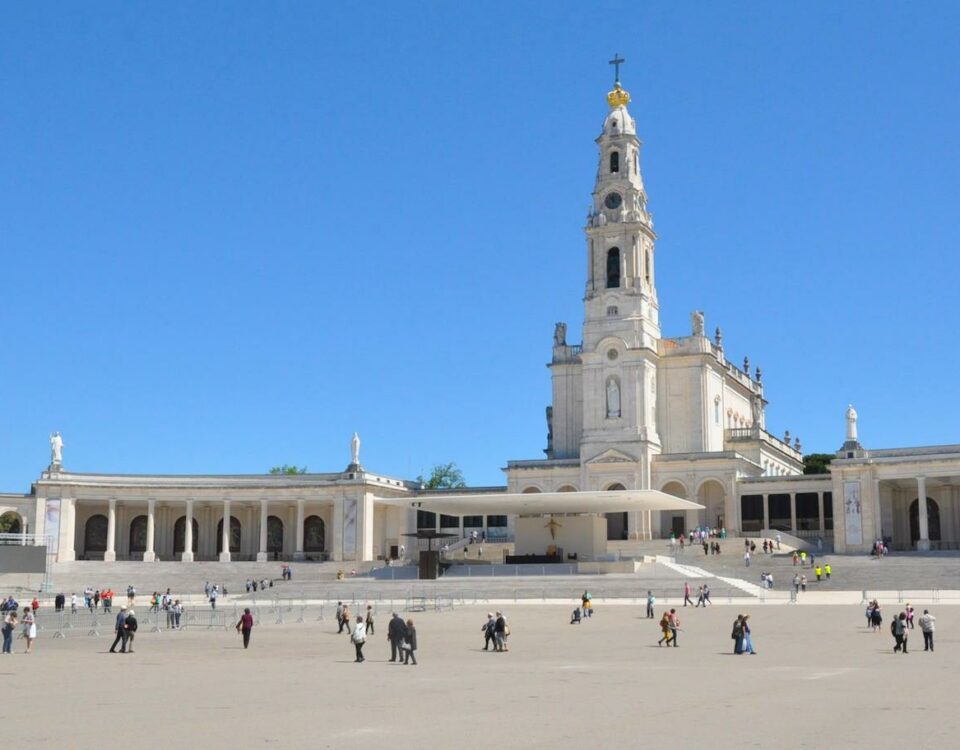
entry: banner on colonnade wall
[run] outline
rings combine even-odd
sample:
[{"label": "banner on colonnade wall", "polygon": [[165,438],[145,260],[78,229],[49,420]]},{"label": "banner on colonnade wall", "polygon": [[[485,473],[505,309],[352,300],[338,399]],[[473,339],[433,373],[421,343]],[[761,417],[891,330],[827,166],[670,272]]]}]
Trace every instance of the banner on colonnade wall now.
[{"label": "banner on colonnade wall", "polygon": [[356,555],[357,543],[357,527],[358,503],[355,498],[349,498],[344,500],[343,527],[343,553],[345,557]]},{"label": "banner on colonnade wall", "polygon": [[61,509],[61,501],[58,499],[47,499],[45,502],[44,534],[50,541],[49,553],[54,555],[58,554],[59,548],[60,525]]},{"label": "banner on colonnade wall", "polygon": [[847,545],[861,545],[863,541],[861,489],[859,481],[849,481],[844,483],[845,540]]}]

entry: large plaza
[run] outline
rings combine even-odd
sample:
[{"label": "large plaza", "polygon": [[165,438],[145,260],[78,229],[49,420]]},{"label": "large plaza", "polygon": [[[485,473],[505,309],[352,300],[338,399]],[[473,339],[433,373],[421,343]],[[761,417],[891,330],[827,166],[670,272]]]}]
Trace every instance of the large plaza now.
[{"label": "large plaza", "polygon": [[[912,631],[908,656],[893,655],[889,632],[869,633],[860,606],[717,606],[704,610],[680,609],[682,631],[678,648],[658,648],[656,622],[644,619],[642,606],[599,605],[591,621],[569,626],[570,606],[511,605],[502,607],[512,629],[509,653],[484,653],[480,629],[489,607],[476,605],[442,612],[400,613],[415,620],[419,640],[418,667],[391,664],[385,634],[388,611],[378,611],[377,633],[366,646],[367,662],[355,665],[350,642],[337,632],[330,610],[322,621],[255,626],[250,649],[243,651],[238,634],[222,629],[140,634],[133,655],[110,655],[108,636],[38,640],[34,654],[3,657],[0,666],[7,687],[2,707],[6,740],[11,746],[97,748],[113,737],[148,749],[198,743],[211,748],[466,747],[516,748],[684,746],[814,748],[837,745],[887,748],[947,746],[958,727],[949,686],[960,666],[960,608],[931,608],[937,617],[936,653],[923,653],[919,629]],[[732,656],[731,623],[740,611],[751,613],[757,656]]]}]

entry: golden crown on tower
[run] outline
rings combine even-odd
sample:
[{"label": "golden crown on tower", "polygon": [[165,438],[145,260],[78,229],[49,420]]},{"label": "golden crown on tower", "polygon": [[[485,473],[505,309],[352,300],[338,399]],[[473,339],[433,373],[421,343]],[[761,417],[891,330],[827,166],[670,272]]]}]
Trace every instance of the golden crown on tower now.
[{"label": "golden crown on tower", "polygon": [[631,99],[628,92],[622,88],[622,87],[618,80],[615,84],[615,88],[607,94],[607,100],[609,105],[612,109],[627,105]]}]

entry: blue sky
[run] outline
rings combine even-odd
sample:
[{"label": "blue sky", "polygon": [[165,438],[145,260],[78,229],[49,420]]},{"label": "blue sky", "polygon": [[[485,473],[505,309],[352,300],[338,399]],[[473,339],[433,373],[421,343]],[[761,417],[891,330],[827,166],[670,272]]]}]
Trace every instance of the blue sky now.
[{"label": "blue sky", "polygon": [[596,167],[595,139],[602,123],[614,51],[628,58],[622,74],[644,144],[643,172],[659,235],[657,277],[664,334],[685,335],[691,309],[705,309],[709,331],[721,324],[729,358],[763,366],[770,432],[800,435],[806,451],[833,451],[842,443],[846,402],[857,405],[864,444],[888,447],[960,442],[957,325],[959,13],[957,4],[831,3],[269,3],[126,3],[5,4],[0,16],[0,491],[25,491],[49,459],[48,434],[63,431],[65,466],[73,471],[247,473],[285,462],[336,472],[349,462],[349,435],[359,430],[368,469],[411,478],[438,462],[456,461],[472,484],[499,484],[507,459],[542,457],[553,323],[565,319],[579,341],[585,264],[582,226]]}]

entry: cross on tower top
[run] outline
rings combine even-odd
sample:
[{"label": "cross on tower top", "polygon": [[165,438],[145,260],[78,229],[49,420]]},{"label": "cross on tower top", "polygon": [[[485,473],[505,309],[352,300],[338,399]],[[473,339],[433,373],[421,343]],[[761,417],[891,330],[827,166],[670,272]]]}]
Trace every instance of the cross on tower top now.
[{"label": "cross on tower top", "polygon": [[620,57],[618,53],[615,53],[614,59],[608,63],[615,66],[615,84],[620,84],[619,69],[620,65],[625,62],[625,59]]}]

